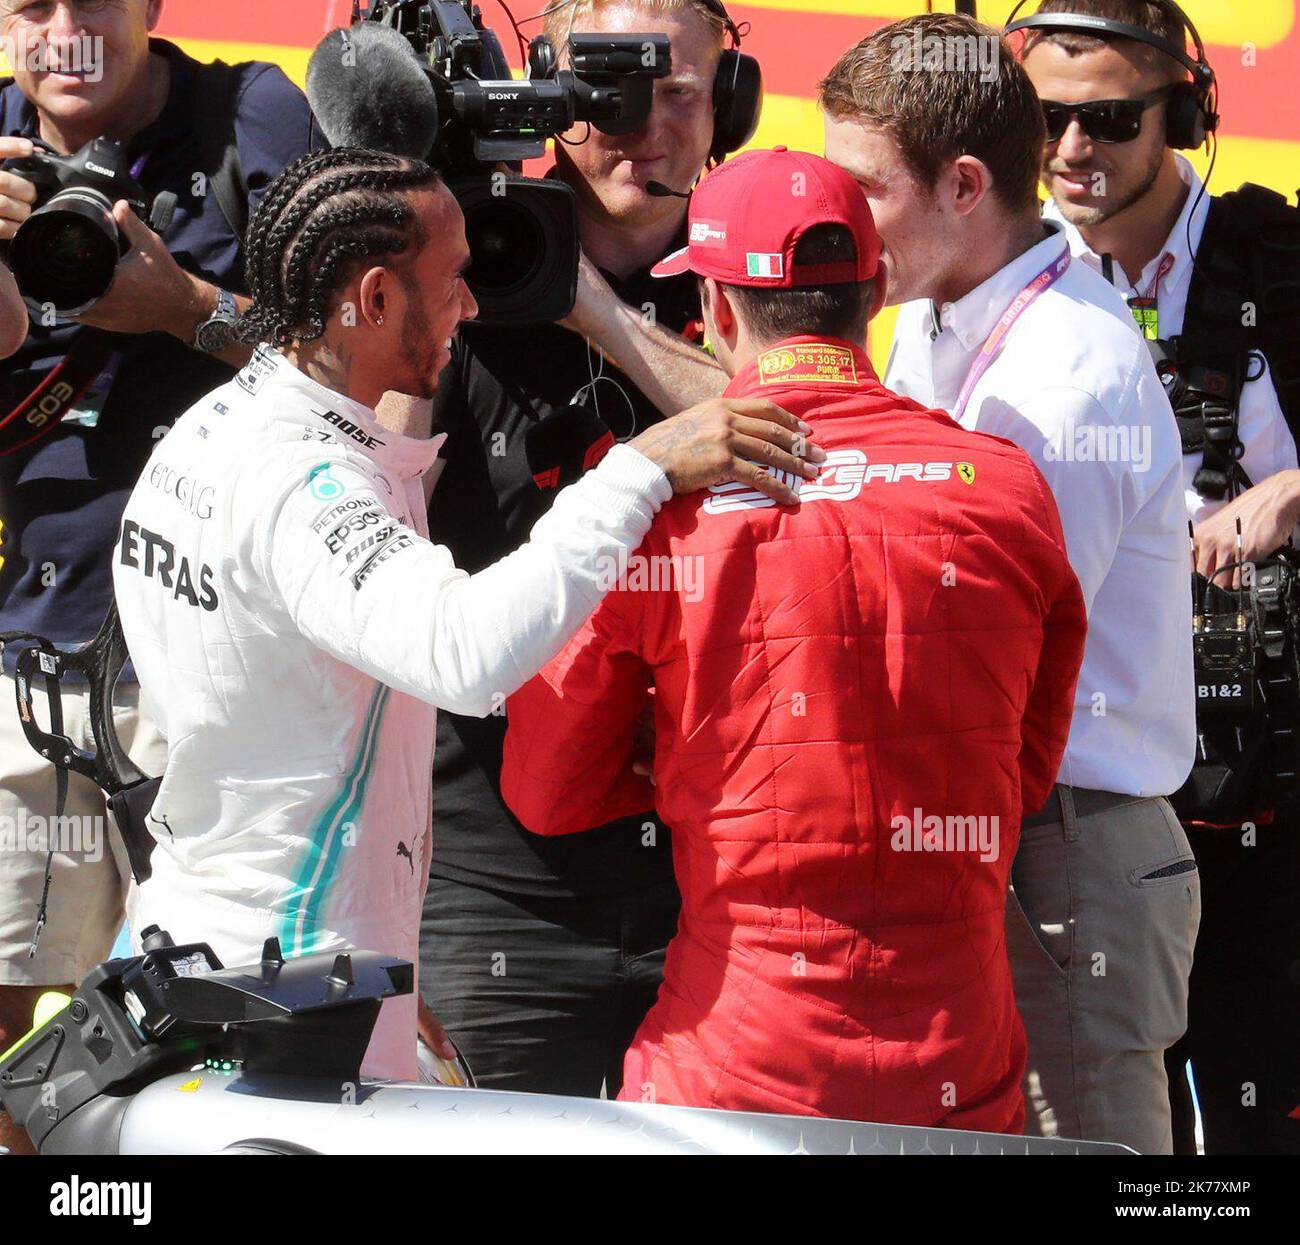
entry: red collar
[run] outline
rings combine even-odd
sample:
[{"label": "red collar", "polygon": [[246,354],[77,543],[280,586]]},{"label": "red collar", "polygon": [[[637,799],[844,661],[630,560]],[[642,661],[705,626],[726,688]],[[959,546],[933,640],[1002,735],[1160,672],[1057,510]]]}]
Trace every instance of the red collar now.
[{"label": "red collar", "polygon": [[762,351],[733,377],[725,392],[727,396],[758,395],[772,389],[817,387],[829,390],[856,390],[879,387],[880,383],[864,349],[844,339],[814,335],[798,335],[784,340]]}]

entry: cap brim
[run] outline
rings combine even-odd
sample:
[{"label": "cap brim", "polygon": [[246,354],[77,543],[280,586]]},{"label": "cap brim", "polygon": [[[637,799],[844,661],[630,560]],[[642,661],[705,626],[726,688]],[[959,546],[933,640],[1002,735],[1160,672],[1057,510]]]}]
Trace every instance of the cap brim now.
[{"label": "cap brim", "polygon": [[649,272],[652,277],[659,278],[676,276],[689,271],[689,247],[684,247],[667,256],[652,267]]}]

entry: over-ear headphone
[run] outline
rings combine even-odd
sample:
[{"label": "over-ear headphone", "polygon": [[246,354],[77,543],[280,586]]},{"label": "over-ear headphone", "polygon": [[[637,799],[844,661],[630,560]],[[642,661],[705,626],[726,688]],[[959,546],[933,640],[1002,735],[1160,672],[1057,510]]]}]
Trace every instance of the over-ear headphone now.
[{"label": "over-ear headphone", "polygon": [[1186,68],[1192,75],[1192,80],[1178,83],[1169,97],[1167,112],[1167,145],[1176,149],[1200,148],[1218,128],[1219,118],[1216,110],[1216,76],[1206,57],[1205,46],[1195,26],[1175,0],[1148,0],[1179,22],[1192,41],[1196,51],[1196,60],[1188,56],[1185,47],[1135,25],[1088,14],[1063,12],[1039,13],[1016,20],[1016,16],[1029,0],[1021,0],[1012,12],[1004,29],[1005,36],[1023,30],[1045,33],[1064,32],[1129,39],[1154,47]]},{"label": "over-ear headphone", "polygon": [[715,77],[713,93],[714,134],[709,159],[716,164],[729,154],[739,149],[754,136],[759,121],[763,97],[762,71],[757,59],[740,51],[742,32],[730,17],[721,0],[696,0],[700,5],[714,13],[722,20],[732,43],[722,51]]}]

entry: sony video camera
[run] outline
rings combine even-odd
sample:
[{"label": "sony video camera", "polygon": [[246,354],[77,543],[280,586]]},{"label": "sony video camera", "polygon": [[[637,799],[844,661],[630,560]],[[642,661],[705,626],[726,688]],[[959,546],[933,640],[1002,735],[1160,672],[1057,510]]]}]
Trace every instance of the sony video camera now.
[{"label": "sony video camera", "polygon": [[663,34],[574,34],[568,40],[568,66],[562,70],[551,39],[537,35],[528,46],[528,78],[514,80],[499,41],[471,0],[375,0],[364,15],[355,0],[351,29],[333,31],[315,50],[308,71],[306,94],[332,145],[369,147],[427,160],[441,171],[464,212],[472,263],[465,277],[478,303],[480,321],[498,324],[543,323],[562,319],[574,306],[579,251],[575,196],[563,182],[522,177],[519,162],[544,155],[546,141],[583,120],[609,134],[630,133],[644,125],[650,111],[654,80],[671,72],[669,39]]},{"label": "sony video camera", "polygon": [[32,314],[45,322],[51,311],[56,319],[67,319],[87,311],[110,290],[119,261],[129,248],[112,215],[114,203],[123,199],[158,233],[166,228],[176,207],[176,196],[166,191],[151,199],[132,175],[121,143],[101,136],[67,158],[47,149],[4,162],[4,169],[31,182],[39,193],[31,216],[21,224],[8,246],[8,260],[19,290]]}]

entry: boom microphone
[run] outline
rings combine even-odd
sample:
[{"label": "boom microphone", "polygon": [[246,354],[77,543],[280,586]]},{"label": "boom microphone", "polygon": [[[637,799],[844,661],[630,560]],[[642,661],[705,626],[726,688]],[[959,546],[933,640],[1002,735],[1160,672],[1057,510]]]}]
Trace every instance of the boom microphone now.
[{"label": "boom microphone", "polygon": [[327,139],[335,147],[361,147],[424,160],[430,157],[437,133],[438,109],[433,86],[406,37],[389,27],[368,22],[352,28],[332,30],[314,50],[307,69],[306,92],[309,104]]}]

